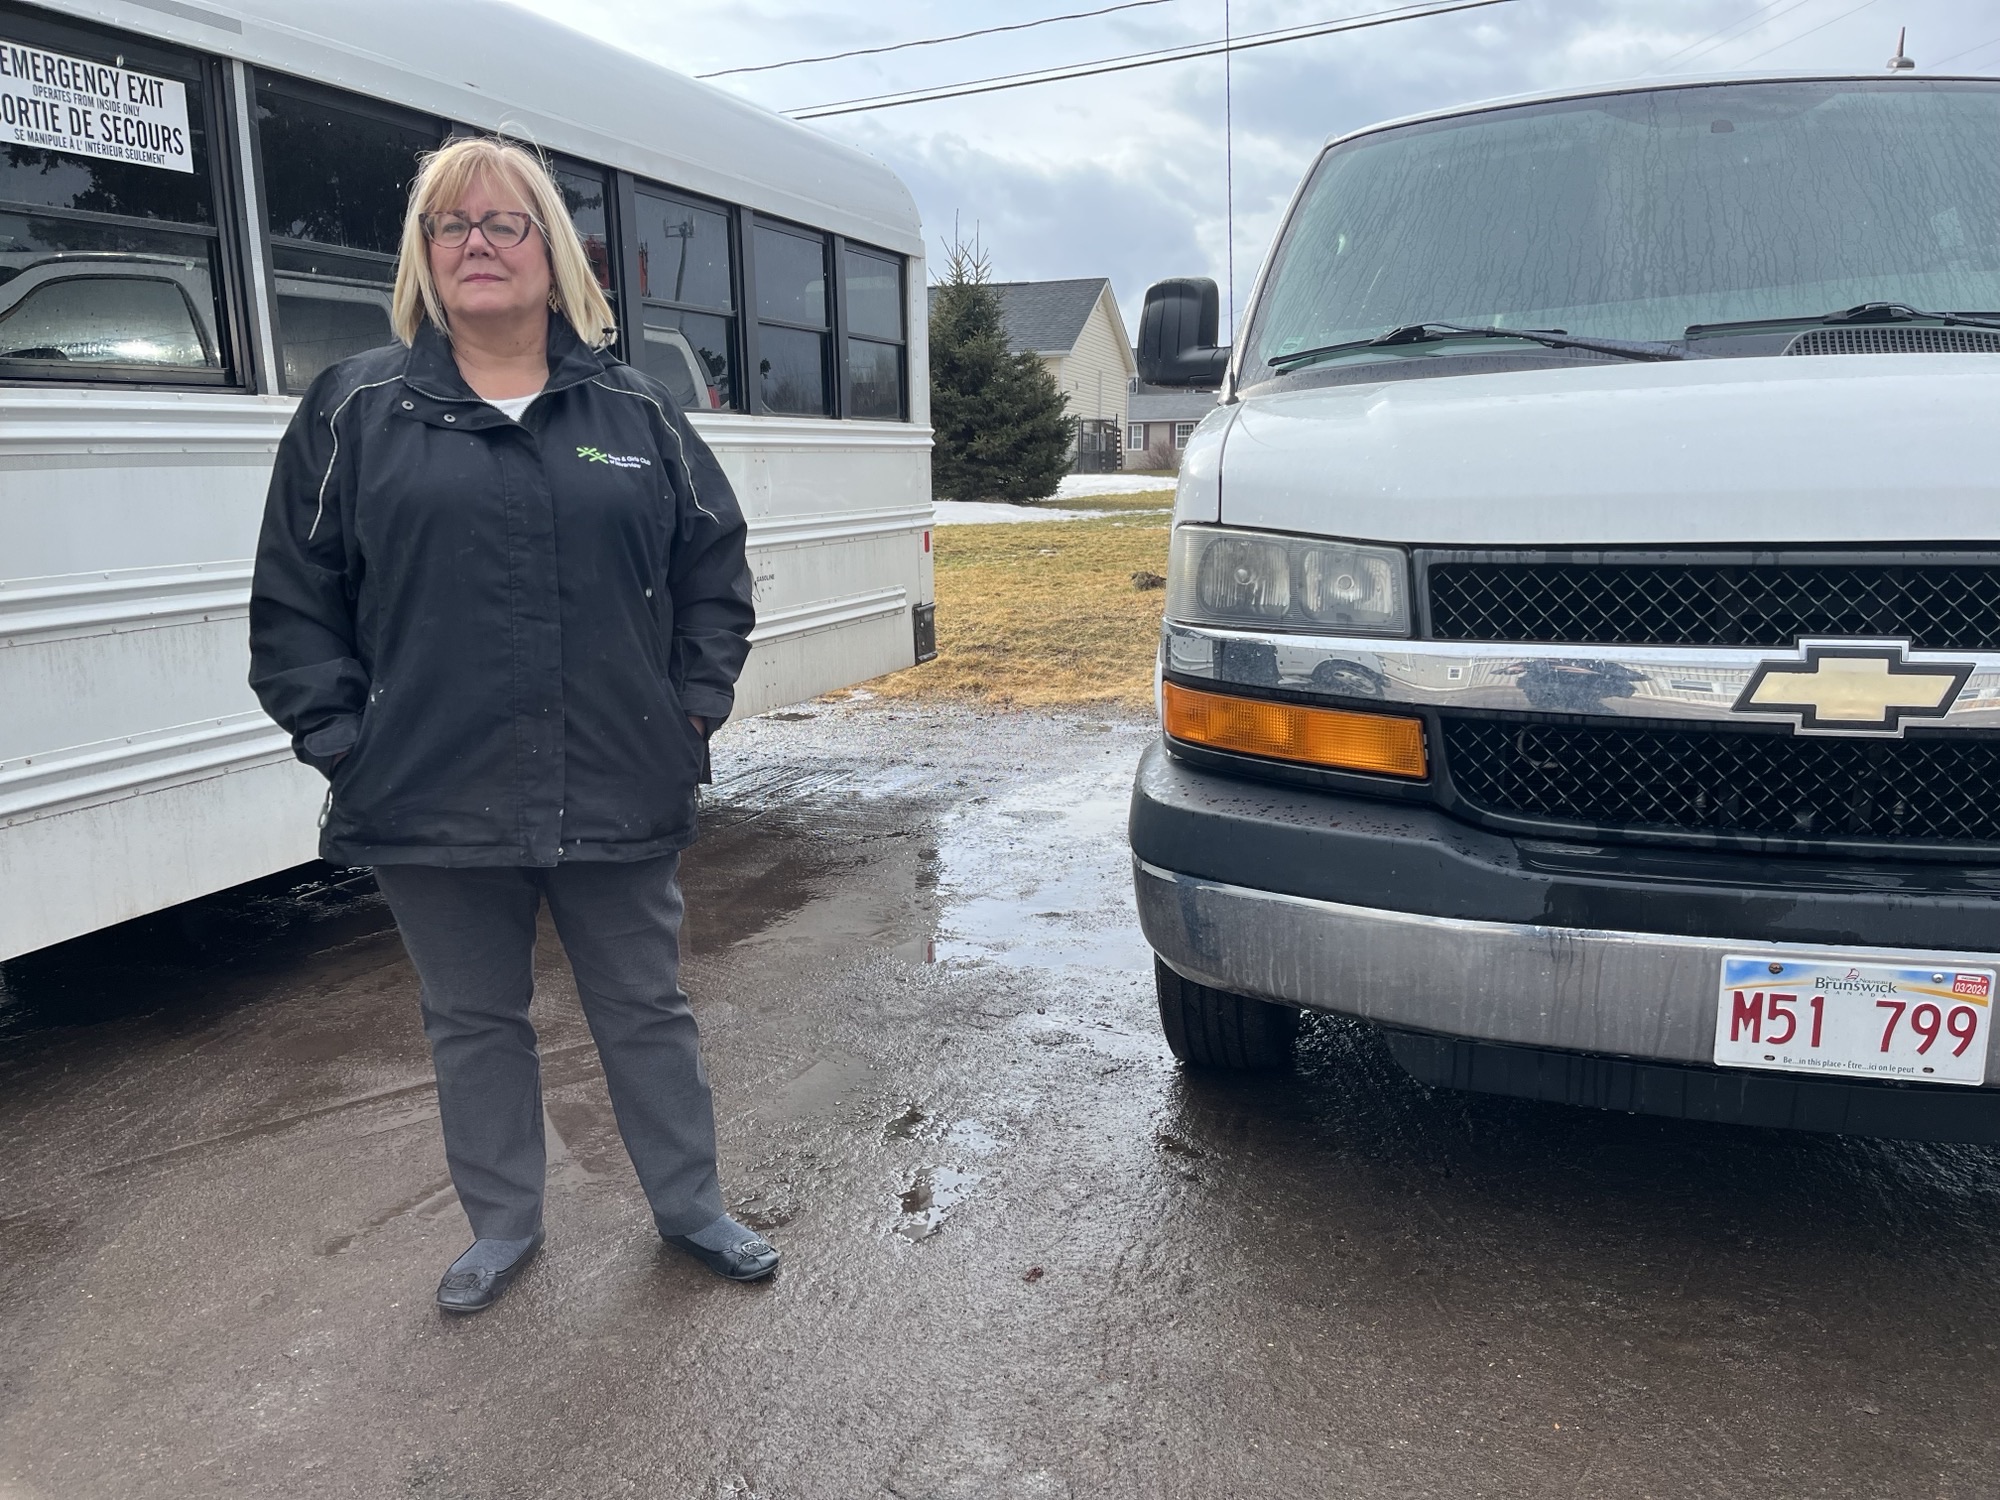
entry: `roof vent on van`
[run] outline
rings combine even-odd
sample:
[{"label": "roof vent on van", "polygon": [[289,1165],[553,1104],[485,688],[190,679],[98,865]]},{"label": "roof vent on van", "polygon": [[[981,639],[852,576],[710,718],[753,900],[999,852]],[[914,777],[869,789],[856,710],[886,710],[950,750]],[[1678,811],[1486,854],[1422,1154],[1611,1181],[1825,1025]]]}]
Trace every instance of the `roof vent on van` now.
[{"label": "roof vent on van", "polygon": [[1879,326],[1819,328],[1800,333],[1784,348],[1785,355],[1818,355],[1890,353],[2000,353],[2000,330],[1951,327]]}]

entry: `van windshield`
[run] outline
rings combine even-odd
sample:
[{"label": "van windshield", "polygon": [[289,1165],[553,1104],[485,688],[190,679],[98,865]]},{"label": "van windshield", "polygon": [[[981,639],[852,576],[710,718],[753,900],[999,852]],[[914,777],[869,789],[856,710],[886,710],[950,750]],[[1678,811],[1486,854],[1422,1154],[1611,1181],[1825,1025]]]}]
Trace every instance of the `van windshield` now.
[{"label": "van windshield", "polygon": [[[1272,377],[1271,362],[1425,321],[1539,329],[1634,340],[1678,341],[1690,324],[1815,316],[1867,302],[1894,302],[1932,310],[1988,313],[2000,308],[2000,85],[1898,79],[1691,86],[1509,108],[1385,131],[1330,149],[1317,164],[1281,239],[1251,327],[1241,378],[1245,386]],[[1398,358],[1435,351],[1419,344],[1364,352],[1362,358]],[[1508,340],[1476,347],[1518,354],[1528,346]]]}]

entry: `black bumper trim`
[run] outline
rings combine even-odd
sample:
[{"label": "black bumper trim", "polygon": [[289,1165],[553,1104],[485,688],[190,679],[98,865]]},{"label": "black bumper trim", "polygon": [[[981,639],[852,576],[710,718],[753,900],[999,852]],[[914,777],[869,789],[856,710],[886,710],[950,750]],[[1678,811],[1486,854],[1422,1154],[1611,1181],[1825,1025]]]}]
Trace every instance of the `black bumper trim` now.
[{"label": "black bumper trim", "polygon": [[1472,920],[1760,942],[1968,951],[2000,949],[2000,897],[1992,869],[1831,859],[1814,863],[1703,851],[1627,850],[1519,839],[1465,825],[1434,808],[1243,778],[1187,765],[1156,742],[1141,760],[1131,805],[1130,838],[1135,855],[1155,867],[1230,885],[1398,912]]},{"label": "black bumper trim", "polygon": [[1659,1063],[1383,1029],[1392,1056],[1421,1083],[1553,1103],[1710,1122],[1884,1138],[1987,1145],[2000,1144],[2000,1090],[1920,1088]]}]

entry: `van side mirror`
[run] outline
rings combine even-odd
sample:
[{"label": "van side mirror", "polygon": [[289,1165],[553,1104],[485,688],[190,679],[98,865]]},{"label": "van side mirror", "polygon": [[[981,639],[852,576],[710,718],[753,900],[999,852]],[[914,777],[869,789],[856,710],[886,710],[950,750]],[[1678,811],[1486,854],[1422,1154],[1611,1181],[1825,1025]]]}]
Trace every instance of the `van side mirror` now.
[{"label": "van side mirror", "polygon": [[1139,329],[1137,363],[1141,381],[1160,386],[1214,389],[1221,385],[1230,355],[1229,347],[1217,345],[1219,322],[1219,294],[1215,281],[1205,278],[1174,278],[1155,283],[1146,294]]}]

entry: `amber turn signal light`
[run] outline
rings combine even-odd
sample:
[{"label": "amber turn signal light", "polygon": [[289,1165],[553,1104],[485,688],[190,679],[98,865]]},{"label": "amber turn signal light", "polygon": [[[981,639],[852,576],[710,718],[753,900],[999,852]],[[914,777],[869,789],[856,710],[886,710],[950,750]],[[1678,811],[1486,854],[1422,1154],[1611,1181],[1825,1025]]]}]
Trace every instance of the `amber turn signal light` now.
[{"label": "amber turn signal light", "polygon": [[1168,682],[1163,684],[1164,726],[1169,737],[1197,746],[1325,768],[1424,779],[1428,770],[1421,720],[1413,718],[1297,705],[1193,690]]}]

